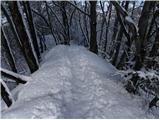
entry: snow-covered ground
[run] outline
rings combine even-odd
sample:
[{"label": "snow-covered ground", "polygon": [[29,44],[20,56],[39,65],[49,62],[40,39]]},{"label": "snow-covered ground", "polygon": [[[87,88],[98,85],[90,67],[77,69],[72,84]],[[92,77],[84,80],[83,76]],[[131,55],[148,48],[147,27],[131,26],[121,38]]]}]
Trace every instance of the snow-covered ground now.
[{"label": "snow-covered ground", "polygon": [[68,46],[58,45],[49,51],[49,52],[45,57],[45,62],[41,65],[40,69],[31,75],[32,80],[28,81],[25,85],[21,85],[14,89],[12,92],[15,99],[15,103],[9,108],[2,111],[2,118],[107,118],[155,118],[150,114],[149,114],[144,106],[143,106],[141,97],[136,96],[132,96],[125,90],[121,84],[116,82],[117,79],[121,79],[120,75],[116,75],[117,70],[109,63],[108,63],[96,55],[90,52],[83,47],[75,46]]}]

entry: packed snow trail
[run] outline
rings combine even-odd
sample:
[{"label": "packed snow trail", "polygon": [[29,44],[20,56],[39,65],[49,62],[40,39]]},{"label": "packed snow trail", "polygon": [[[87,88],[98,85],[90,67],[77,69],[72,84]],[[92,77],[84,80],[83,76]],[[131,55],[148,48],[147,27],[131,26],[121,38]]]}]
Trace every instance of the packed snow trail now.
[{"label": "packed snow trail", "polygon": [[51,50],[45,57],[45,61],[40,68],[40,69],[31,75],[32,80],[27,82],[24,86],[20,86],[13,91],[16,101],[14,105],[2,112],[2,118],[144,118],[148,117],[151,118],[151,116],[146,116],[146,114],[142,107],[140,98],[134,96],[134,97],[127,93],[123,87],[123,86],[115,82],[114,80],[117,79],[114,75],[116,73],[116,69],[109,63],[100,58],[96,55],[90,52],[83,47],[75,46],[67,46],[59,45]]}]

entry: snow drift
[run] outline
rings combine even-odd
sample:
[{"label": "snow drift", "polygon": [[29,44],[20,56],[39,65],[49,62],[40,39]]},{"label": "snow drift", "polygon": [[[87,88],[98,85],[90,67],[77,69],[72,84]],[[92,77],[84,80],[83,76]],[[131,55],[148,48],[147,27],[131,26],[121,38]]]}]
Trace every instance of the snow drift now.
[{"label": "snow drift", "polygon": [[141,99],[137,96],[132,96],[128,94],[121,84],[114,81],[118,77],[120,80],[120,76],[113,76],[117,72],[115,68],[109,63],[100,58],[96,55],[90,52],[83,47],[75,46],[67,46],[59,45],[52,49],[45,57],[45,62],[41,65],[40,69],[31,75],[32,80],[28,81],[25,85],[21,85],[13,91],[16,102],[9,108],[2,112],[2,118],[152,118],[153,116],[146,114],[145,110],[143,110]]}]

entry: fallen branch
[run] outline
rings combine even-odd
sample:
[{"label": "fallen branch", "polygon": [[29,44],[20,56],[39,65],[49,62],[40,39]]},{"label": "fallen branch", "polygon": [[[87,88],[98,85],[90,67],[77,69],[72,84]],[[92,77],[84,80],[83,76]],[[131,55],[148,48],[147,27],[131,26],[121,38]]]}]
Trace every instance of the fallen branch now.
[{"label": "fallen branch", "polygon": [[4,83],[2,79],[0,79],[1,87],[1,96],[4,101],[9,108],[12,104],[13,102],[14,104],[14,100],[6,84],[5,85],[5,81]]},{"label": "fallen branch", "polygon": [[17,83],[21,83],[24,84],[31,79],[29,78],[31,77],[23,76],[25,75],[20,75],[11,71],[4,69],[1,68],[0,71],[2,76],[6,77],[17,82]]}]

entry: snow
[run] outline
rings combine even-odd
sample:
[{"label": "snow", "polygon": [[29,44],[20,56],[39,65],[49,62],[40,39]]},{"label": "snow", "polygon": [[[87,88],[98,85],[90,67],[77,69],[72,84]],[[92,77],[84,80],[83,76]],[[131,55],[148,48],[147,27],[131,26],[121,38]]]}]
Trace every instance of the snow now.
[{"label": "snow", "polygon": [[130,16],[126,16],[125,19],[126,21],[133,25],[134,25],[134,26],[136,30],[136,32],[138,32],[138,28],[136,24]]},{"label": "snow", "polygon": [[120,75],[113,76],[117,73],[117,70],[109,63],[89,51],[83,47],[77,46],[67,46],[59,45],[51,49],[45,57],[45,62],[41,66],[38,71],[34,72],[31,76],[32,80],[28,81],[25,85],[21,86],[14,91],[13,94],[16,98],[16,102],[11,107],[7,109],[2,111],[2,118],[71,118],[108,118],[146,118],[155,118],[152,115],[147,113],[143,106],[141,97],[135,96],[131,96],[124,88],[121,84],[114,82],[117,77],[121,78]]}]

